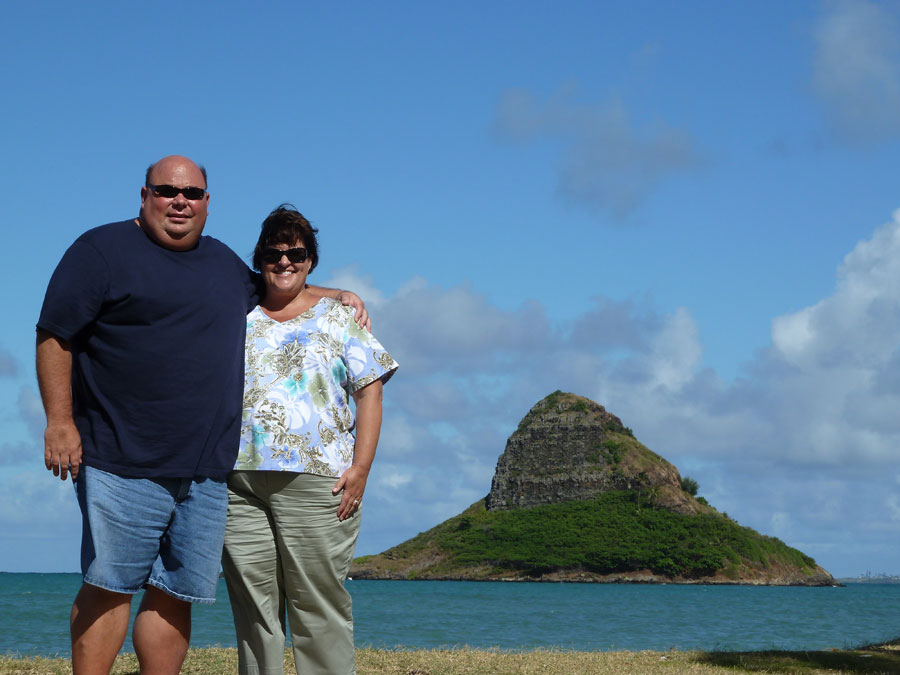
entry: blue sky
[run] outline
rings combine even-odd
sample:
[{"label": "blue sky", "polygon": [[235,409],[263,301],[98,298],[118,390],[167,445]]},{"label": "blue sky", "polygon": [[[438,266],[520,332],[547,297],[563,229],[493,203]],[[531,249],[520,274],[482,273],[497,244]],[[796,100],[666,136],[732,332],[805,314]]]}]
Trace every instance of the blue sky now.
[{"label": "blue sky", "polygon": [[802,549],[835,575],[900,571],[900,407],[900,229],[896,163],[900,142],[900,8],[897,2],[639,2],[270,3],[258,8],[228,2],[165,5],[14,3],[0,26],[0,81],[3,85],[2,278],[8,320],[0,339],[0,403],[6,432],[0,446],[0,571],[76,571],[80,522],[70,484],[53,479],[42,466],[42,415],[33,374],[33,329],[48,278],[66,247],[86,228],[136,215],[145,166],[167,153],[187,154],[208,167],[212,197],[207,231],[246,256],[269,209],[291,201],[320,228],[322,259],[311,281],[355,289],[370,303],[377,335],[402,365],[386,391],[385,426],[368,491],[358,554],[378,552],[431,527],[485,496],[506,439],[532,404],[557,388],[587,396],[617,415],[650,447],[700,482],[700,494],[736,520]]}]

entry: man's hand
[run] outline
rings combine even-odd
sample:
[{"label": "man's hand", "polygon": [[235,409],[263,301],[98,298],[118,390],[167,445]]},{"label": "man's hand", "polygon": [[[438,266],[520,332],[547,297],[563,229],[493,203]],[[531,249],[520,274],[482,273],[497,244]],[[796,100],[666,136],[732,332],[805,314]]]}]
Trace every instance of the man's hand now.
[{"label": "man's hand", "polygon": [[336,289],[308,284],[307,288],[316,295],[328,297],[340,301],[343,305],[352,307],[356,311],[354,319],[359,325],[367,330],[371,330],[371,320],[369,316],[364,303],[358,295],[350,291]]},{"label": "man's hand", "polygon": [[371,331],[371,321],[364,303],[360,297],[351,291],[344,290],[339,293],[338,298],[341,303],[353,307],[356,311],[354,319],[359,325],[367,330]]},{"label": "man's hand", "polygon": [[73,423],[64,424],[48,425],[44,434],[45,451],[44,456],[46,469],[53,471],[54,476],[59,476],[61,480],[65,481],[70,472],[73,482],[77,476],[81,465],[82,451],[80,434]]}]

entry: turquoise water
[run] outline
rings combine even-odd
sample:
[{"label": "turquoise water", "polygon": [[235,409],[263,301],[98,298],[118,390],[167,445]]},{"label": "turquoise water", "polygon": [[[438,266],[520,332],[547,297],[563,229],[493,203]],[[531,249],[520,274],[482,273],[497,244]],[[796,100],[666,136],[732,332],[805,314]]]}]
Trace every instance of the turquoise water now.
[{"label": "turquoise water", "polygon": [[[822,649],[848,647],[900,637],[900,585],[851,585],[841,588],[658,586],[476,582],[351,581],[347,583],[354,600],[356,646],[427,648],[464,645],[514,650],[555,647],[582,650],[689,650]],[[78,574],[0,574],[0,654],[68,656],[68,614],[81,580]],[[235,645],[226,589],[221,581],[216,605],[194,607],[192,646]]]}]

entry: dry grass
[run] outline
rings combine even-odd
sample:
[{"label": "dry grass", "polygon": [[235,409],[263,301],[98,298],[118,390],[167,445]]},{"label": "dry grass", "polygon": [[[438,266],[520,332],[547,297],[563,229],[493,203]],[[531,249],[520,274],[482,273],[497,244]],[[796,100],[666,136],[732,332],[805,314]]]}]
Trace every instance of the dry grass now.
[{"label": "dry grass", "polygon": [[[659,675],[681,674],[718,675],[748,673],[780,673],[802,675],[845,675],[892,673],[900,674],[900,640],[888,644],[849,650],[802,652],[584,652],[541,650],[517,653],[470,649],[401,651],[365,649],[357,650],[357,675]],[[181,672],[188,674],[216,675],[237,672],[237,654],[233,648],[191,649]],[[62,659],[0,657],[0,675],[57,675],[72,673],[68,660]],[[138,675],[138,665],[134,654],[121,654],[112,671],[115,675]],[[294,672],[292,655],[286,652],[285,673]]]}]

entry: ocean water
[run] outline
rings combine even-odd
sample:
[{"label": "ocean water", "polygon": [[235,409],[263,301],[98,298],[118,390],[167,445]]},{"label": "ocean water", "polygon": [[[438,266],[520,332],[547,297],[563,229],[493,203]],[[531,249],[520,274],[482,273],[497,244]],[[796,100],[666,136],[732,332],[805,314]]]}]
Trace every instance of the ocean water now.
[{"label": "ocean water", "polygon": [[[356,646],[411,649],[462,646],[519,650],[551,647],[580,650],[703,650],[820,649],[851,647],[900,637],[900,585],[852,584],[845,587],[807,588],[781,587],[511,583],[491,582],[348,581],[354,604]],[[28,574],[0,573],[0,650],[1,654],[64,656],[69,655],[68,614],[81,580],[78,574]],[[224,582],[220,582],[217,604],[194,607],[192,646],[235,645],[230,608]]]}]

